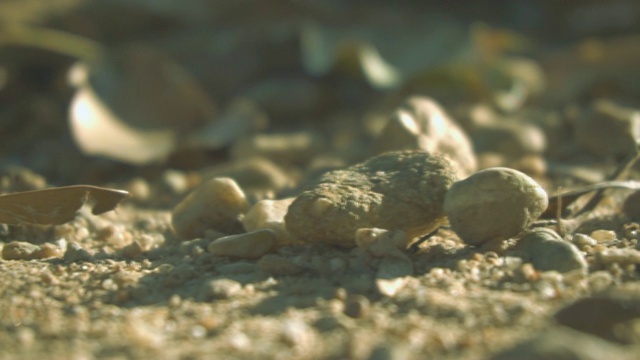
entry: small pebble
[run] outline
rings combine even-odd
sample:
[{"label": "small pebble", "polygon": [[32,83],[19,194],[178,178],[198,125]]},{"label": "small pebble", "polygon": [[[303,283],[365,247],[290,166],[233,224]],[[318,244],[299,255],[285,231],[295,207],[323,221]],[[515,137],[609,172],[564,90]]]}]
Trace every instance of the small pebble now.
[{"label": "small pebble", "polygon": [[402,250],[406,249],[410,239],[403,230],[389,231],[385,229],[371,228],[365,228],[363,229],[357,229],[355,236],[355,241],[358,246],[366,250],[374,256],[381,257],[394,254],[401,254]]},{"label": "small pebble", "polygon": [[62,257],[64,254],[63,250],[59,247],[53,244],[49,243],[44,243],[46,244],[41,245],[39,249],[32,254],[34,259],[59,258]]},{"label": "small pebble", "polygon": [[349,295],[345,302],[344,312],[347,316],[358,319],[368,316],[371,306],[370,302],[368,298],[362,295],[355,294],[355,295]]},{"label": "small pebble", "polygon": [[618,249],[614,248],[610,248],[597,252],[595,255],[596,259],[600,264],[605,266],[610,265],[616,263],[621,266],[632,265],[636,265],[640,264],[640,251],[638,250],[626,248]]},{"label": "small pebble", "polygon": [[571,240],[575,245],[582,249],[583,247],[588,246],[595,246],[598,242],[598,241],[587,235],[578,233],[574,235],[573,236]]},{"label": "small pebble", "polygon": [[444,210],[449,219],[452,228],[465,243],[472,245],[481,245],[494,240],[504,240],[515,236],[531,225],[542,213],[548,207],[548,197],[545,191],[530,177],[518,171],[507,168],[489,168],[478,172],[463,180],[454,183],[447,193],[444,203]]},{"label": "small pebble", "polygon": [[246,213],[250,206],[242,189],[231,178],[215,178],[207,181],[191,193],[174,208],[172,215],[172,224],[177,234],[184,240],[189,240],[205,236],[206,229],[212,229],[227,233],[237,233],[241,231],[240,215]]},{"label": "small pebble", "polygon": [[377,272],[376,271],[375,283],[377,289],[383,296],[393,297],[408,283],[409,279],[408,277],[413,274],[413,263],[409,257],[403,254],[400,256],[391,256],[385,257],[380,261]]},{"label": "small pebble", "polygon": [[248,233],[236,235],[232,235],[220,238],[210,243],[207,248],[210,253],[220,256],[227,256],[237,258],[253,259],[260,258],[272,249],[276,242],[276,235],[272,230],[264,229]]},{"label": "small pebble", "polygon": [[216,299],[228,299],[233,297],[239,294],[242,290],[242,286],[239,282],[232,280],[222,278],[224,279],[215,279],[205,283],[204,288],[205,296],[209,298]]},{"label": "small pebble", "polygon": [[615,232],[610,230],[595,230],[590,234],[591,238],[595,239],[598,242],[604,242],[616,240],[617,236]]},{"label": "small pebble", "polygon": [[294,198],[279,200],[262,200],[253,205],[249,211],[244,215],[243,222],[244,229],[248,232],[263,229],[270,229],[275,233],[278,246],[297,244],[300,243],[292,238],[286,229],[285,221],[284,219],[288,209],[289,205],[293,202]]},{"label": "small pebble", "polygon": [[442,206],[447,189],[458,178],[451,164],[445,158],[420,151],[397,151],[383,154],[343,170],[332,171],[323,175],[315,182],[306,188],[291,204],[285,217],[287,230],[299,240],[312,243],[324,243],[350,247],[355,246],[355,233],[358,228],[381,228],[393,230],[404,230],[410,238],[421,235],[435,227],[444,220]]},{"label": "small pebble", "polygon": [[519,240],[516,249],[522,252],[523,256],[525,262],[531,262],[537,271],[557,271],[563,273],[579,270],[586,271],[588,267],[586,260],[576,246],[568,242],[563,241],[558,234],[551,230],[542,228],[528,233]]},{"label": "small pebble", "polygon": [[67,246],[67,249],[64,254],[64,260],[68,262],[84,262],[93,260],[93,255],[83,248],[78,244],[74,242],[70,242]]},{"label": "small pebble", "polygon": [[268,159],[261,157],[251,157],[207,168],[202,170],[203,178],[210,179],[208,178],[222,177],[233,178],[242,189],[268,189],[276,191],[290,187],[293,182],[289,175],[277,165]]},{"label": "small pebble", "polygon": [[22,242],[14,241],[5,245],[2,249],[2,255],[3,259],[8,260],[28,260],[33,259],[34,254],[41,248],[37,245],[26,242]]}]

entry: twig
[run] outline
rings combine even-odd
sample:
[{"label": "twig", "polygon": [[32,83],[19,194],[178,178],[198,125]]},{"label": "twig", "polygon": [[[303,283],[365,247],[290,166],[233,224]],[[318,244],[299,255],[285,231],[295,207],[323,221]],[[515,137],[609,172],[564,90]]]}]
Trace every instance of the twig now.
[{"label": "twig", "polygon": [[[609,181],[618,180],[626,176],[626,175],[633,165],[640,160],[640,152],[637,147],[634,153],[630,155],[628,159],[619,166],[618,166],[614,172],[609,178]],[[593,210],[602,200],[604,197],[604,193],[608,189],[604,188],[599,190],[598,190],[585,206],[577,212],[573,214],[567,214],[567,217],[571,218],[575,218],[583,214]]]}]

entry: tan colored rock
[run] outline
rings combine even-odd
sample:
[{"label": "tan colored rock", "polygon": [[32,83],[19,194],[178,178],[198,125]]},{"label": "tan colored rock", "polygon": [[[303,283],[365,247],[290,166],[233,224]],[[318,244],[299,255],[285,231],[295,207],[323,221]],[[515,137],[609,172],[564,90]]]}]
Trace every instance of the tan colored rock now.
[{"label": "tan colored rock", "polygon": [[462,128],[431,98],[418,96],[414,96],[406,100],[393,114],[377,138],[374,144],[374,153],[379,154],[389,151],[408,149],[417,149],[424,150],[430,153],[443,155],[458,165],[461,175],[467,175],[473,173],[476,169],[476,161],[471,141]]},{"label": "tan colored rock", "polygon": [[295,244],[299,243],[287,232],[284,218],[287,212],[289,205],[293,202],[294,198],[289,198],[280,200],[262,200],[253,205],[243,218],[243,223],[244,229],[248,232],[263,229],[270,229],[275,233],[277,240],[277,245],[279,246]]},{"label": "tan colored rock", "polygon": [[215,240],[208,245],[207,250],[214,255],[223,256],[227,256],[236,258],[255,259],[261,257],[270,251],[276,244],[276,235],[272,230],[264,229],[248,233],[228,236]]},{"label": "tan colored rock", "polygon": [[525,174],[509,168],[491,168],[480,171],[465,179],[454,183],[447,193],[444,203],[444,211],[449,219],[452,228],[462,240],[471,245],[482,245],[492,240],[507,239],[516,235],[532,224],[548,206],[548,197],[546,193],[535,181]]},{"label": "tan colored rock", "polygon": [[41,248],[37,245],[26,242],[22,242],[14,241],[3,246],[2,252],[2,258],[6,260],[28,260],[33,259],[34,254]]},{"label": "tan colored rock", "polygon": [[537,271],[557,271],[563,273],[579,270],[584,271],[588,270],[588,265],[584,257],[580,251],[576,246],[569,242],[564,241],[558,234],[549,229],[542,228],[533,230],[519,239],[516,249],[522,252],[522,256],[525,262],[531,262]]},{"label": "tan colored rock", "polygon": [[271,161],[263,157],[251,157],[214,166],[203,169],[202,174],[203,178],[208,179],[218,177],[225,177],[234,179],[242,189],[268,189],[277,191],[292,186],[292,179],[282,169]]},{"label": "tan colored rock", "polygon": [[392,230],[404,230],[410,238],[420,235],[432,229],[444,220],[442,205],[446,191],[457,178],[456,171],[449,161],[442,156],[430,154],[424,151],[410,150],[385,153],[343,170],[332,171],[323,175],[303,191],[290,206],[285,218],[287,230],[298,239],[305,242],[317,242],[352,247],[356,245],[354,241],[356,230],[362,228],[382,228]]},{"label": "tan colored rock", "polygon": [[212,229],[227,233],[236,233],[241,231],[240,216],[248,211],[250,206],[242,189],[231,178],[214,178],[207,181],[191,193],[174,208],[172,215],[172,223],[176,233],[184,240],[189,240],[200,237],[204,237],[206,230]]}]

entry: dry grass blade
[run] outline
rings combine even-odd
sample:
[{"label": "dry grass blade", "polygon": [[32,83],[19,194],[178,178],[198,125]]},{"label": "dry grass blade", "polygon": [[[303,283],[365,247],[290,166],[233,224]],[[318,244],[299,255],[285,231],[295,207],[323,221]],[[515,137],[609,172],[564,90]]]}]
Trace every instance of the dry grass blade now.
[{"label": "dry grass blade", "polygon": [[591,185],[590,185],[573,190],[557,194],[549,197],[549,204],[547,209],[541,216],[542,219],[551,219],[556,217],[558,211],[564,212],[568,206],[584,195],[597,191],[601,191],[611,189],[640,190],[640,181],[607,181]]},{"label": "dry grass blade", "polygon": [[85,203],[91,204],[93,215],[98,215],[112,210],[125,198],[129,195],[126,191],[84,185],[77,185],[48,189],[15,193],[0,196],[0,223],[12,224],[33,223],[31,224],[51,225],[62,224],[74,219],[77,213]]}]

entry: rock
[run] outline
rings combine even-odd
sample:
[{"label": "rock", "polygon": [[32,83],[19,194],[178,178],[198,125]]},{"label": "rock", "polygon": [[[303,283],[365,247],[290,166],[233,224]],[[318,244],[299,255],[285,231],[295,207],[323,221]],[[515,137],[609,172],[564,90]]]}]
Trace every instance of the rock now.
[{"label": "rock", "polygon": [[82,261],[87,262],[92,260],[93,256],[91,253],[84,249],[78,244],[74,242],[70,242],[67,246],[67,249],[64,254],[64,260],[68,262],[78,262]]},{"label": "rock", "polygon": [[369,299],[365,296],[355,294],[357,295],[351,295],[346,299],[344,309],[344,313],[348,316],[354,318],[364,318],[369,314],[371,305]]},{"label": "rock", "polygon": [[580,299],[558,311],[554,316],[555,320],[560,324],[581,332],[597,336],[603,339],[624,344],[631,343],[635,339],[629,339],[630,331],[620,331],[622,326],[636,319],[640,318],[640,299],[638,291],[614,290],[606,293],[587,298]]},{"label": "rock", "polygon": [[611,156],[618,157],[625,157],[633,153],[636,146],[636,141],[640,136],[640,112],[635,109],[621,106],[609,100],[597,100],[592,105],[585,115],[580,117],[575,124],[575,135],[577,142],[590,152],[595,155],[603,157]]},{"label": "rock", "polygon": [[381,257],[376,274],[375,284],[379,292],[383,295],[391,297],[395,295],[407,282],[407,276],[413,275],[413,262],[402,250],[406,249],[409,239],[404,231],[400,230],[394,231],[390,231],[383,229],[371,228],[373,229],[357,229],[355,239],[357,245],[371,255],[375,257]]},{"label": "rock", "polygon": [[559,235],[552,230],[541,228],[530,232],[521,238],[518,242],[516,249],[522,252],[522,257],[525,262],[531,262],[537,271],[557,271],[563,273],[579,270],[585,271],[588,269],[588,265],[584,257],[577,247],[569,242],[565,242]]},{"label": "rock", "polygon": [[287,212],[289,205],[293,202],[294,198],[289,198],[280,200],[262,200],[253,205],[243,218],[243,223],[244,229],[248,232],[263,229],[270,229],[275,233],[278,246],[295,244],[299,243],[287,231],[284,218]]},{"label": "rock", "polygon": [[239,294],[242,290],[242,285],[238,282],[233,280],[221,278],[222,279],[215,279],[205,283],[204,288],[204,293],[207,298],[218,299],[228,299],[234,296]]},{"label": "rock", "polygon": [[383,154],[343,170],[332,171],[323,175],[303,191],[291,204],[285,217],[287,230],[299,240],[312,243],[323,243],[353,247],[356,230],[362,228],[380,228],[406,231],[409,238],[423,234],[434,228],[444,220],[442,206],[447,189],[457,178],[454,168],[445,158],[422,151],[397,151]]},{"label": "rock", "polygon": [[606,242],[616,240],[617,236],[615,232],[610,230],[606,230],[600,229],[601,230],[596,230],[591,233],[590,236],[598,242]]},{"label": "rock", "polygon": [[250,137],[246,137],[235,142],[230,151],[232,157],[239,160],[260,156],[279,163],[284,163],[305,164],[324,149],[325,145],[325,141],[319,134],[307,131],[294,132],[296,133],[257,134]]},{"label": "rock", "polygon": [[545,191],[532,179],[523,173],[507,168],[491,168],[482,170],[463,180],[453,184],[447,193],[444,203],[444,210],[449,219],[452,228],[465,243],[472,245],[482,245],[492,240],[507,239],[516,235],[532,224],[548,206],[548,197]]},{"label": "rock", "polygon": [[449,115],[431,98],[418,96],[414,96],[406,100],[393,114],[376,139],[374,145],[374,153],[379,154],[394,150],[417,149],[426,151],[433,154],[441,154],[455,163],[459,169],[461,175],[468,175],[476,171],[476,161],[471,142],[467,135]]},{"label": "rock", "polygon": [[270,160],[260,157],[252,157],[207,168],[202,170],[202,174],[203,178],[208,179],[218,177],[225,177],[232,178],[244,189],[268,189],[276,191],[292,186],[292,179],[279,167]]},{"label": "rock", "polygon": [[624,248],[620,249],[614,248],[611,248],[600,251],[595,254],[596,260],[600,265],[607,266],[616,263],[622,266],[632,265],[632,264],[636,265],[640,264],[640,251],[634,249]]},{"label": "rock", "polygon": [[26,242],[13,241],[3,246],[2,251],[2,255],[3,259],[8,260],[28,260],[33,259],[34,253],[40,250],[40,246]]},{"label": "rock", "polygon": [[41,245],[39,249],[32,254],[33,258],[36,259],[59,258],[63,256],[64,254],[63,250],[59,247],[53,244],[47,243]]},{"label": "rock", "polygon": [[555,327],[541,333],[533,339],[520,343],[514,347],[501,352],[491,357],[490,360],[509,360],[513,359],[526,360],[538,360],[542,359],[565,360],[595,360],[612,359],[629,360],[634,359],[634,355],[623,347],[598,338],[565,328]]},{"label": "rock", "polygon": [[267,254],[260,259],[257,264],[258,268],[264,272],[268,274],[277,275],[285,275],[285,276],[298,274],[304,270],[303,268],[297,265],[286,258],[278,255],[272,254]]},{"label": "rock", "polygon": [[409,281],[409,276],[413,275],[413,263],[409,257],[404,254],[400,256],[388,256],[383,258],[380,262],[377,272],[376,271],[375,284],[377,289],[383,296],[394,297]]},{"label": "rock", "polygon": [[226,233],[236,233],[241,232],[240,215],[248,211],[250,206],[242,189],[231,178],[215,178],[207,181],[191,193],[176,206],[172,213],[172,224],[178,236],[185,241],[204,236],[206,229],[214,229]]},{"label": "rock", "polygon": [[472,133],[474,148],[477,153],[498,153],[512,160],[528,155],[535,155],[542,154],[546,147],[546,138],[544,133],[539,127],[525,122],[517,121],[509,121],[513,119],[505,119],[478,126]]},{"label": "rock", "polygon": [[57,245],[46,243],[40,246],[26,242],[13,241],[2,246],[2,258],[6,260],[31,260],[63,257],[63,252]]},{"label": "rock", "polygon": [[410,239],[407,236],[403,230],[389,231],[385,229],[371,228],[366,228],[364,229],[357,229],[355,236],[355,241],[358,246],[366,250],[374,256],[381,257],[398,254],[403,254],[402,250],[406,249]]},{"label": "rock", "polygon": [[268,229],[264,229],[248,233],[228,236],[217,239],[210,243],[207,248],[209,252],[215,255],[249,259],[260,258],[272,249],[276,242],[276,236],[274,232]]}]

